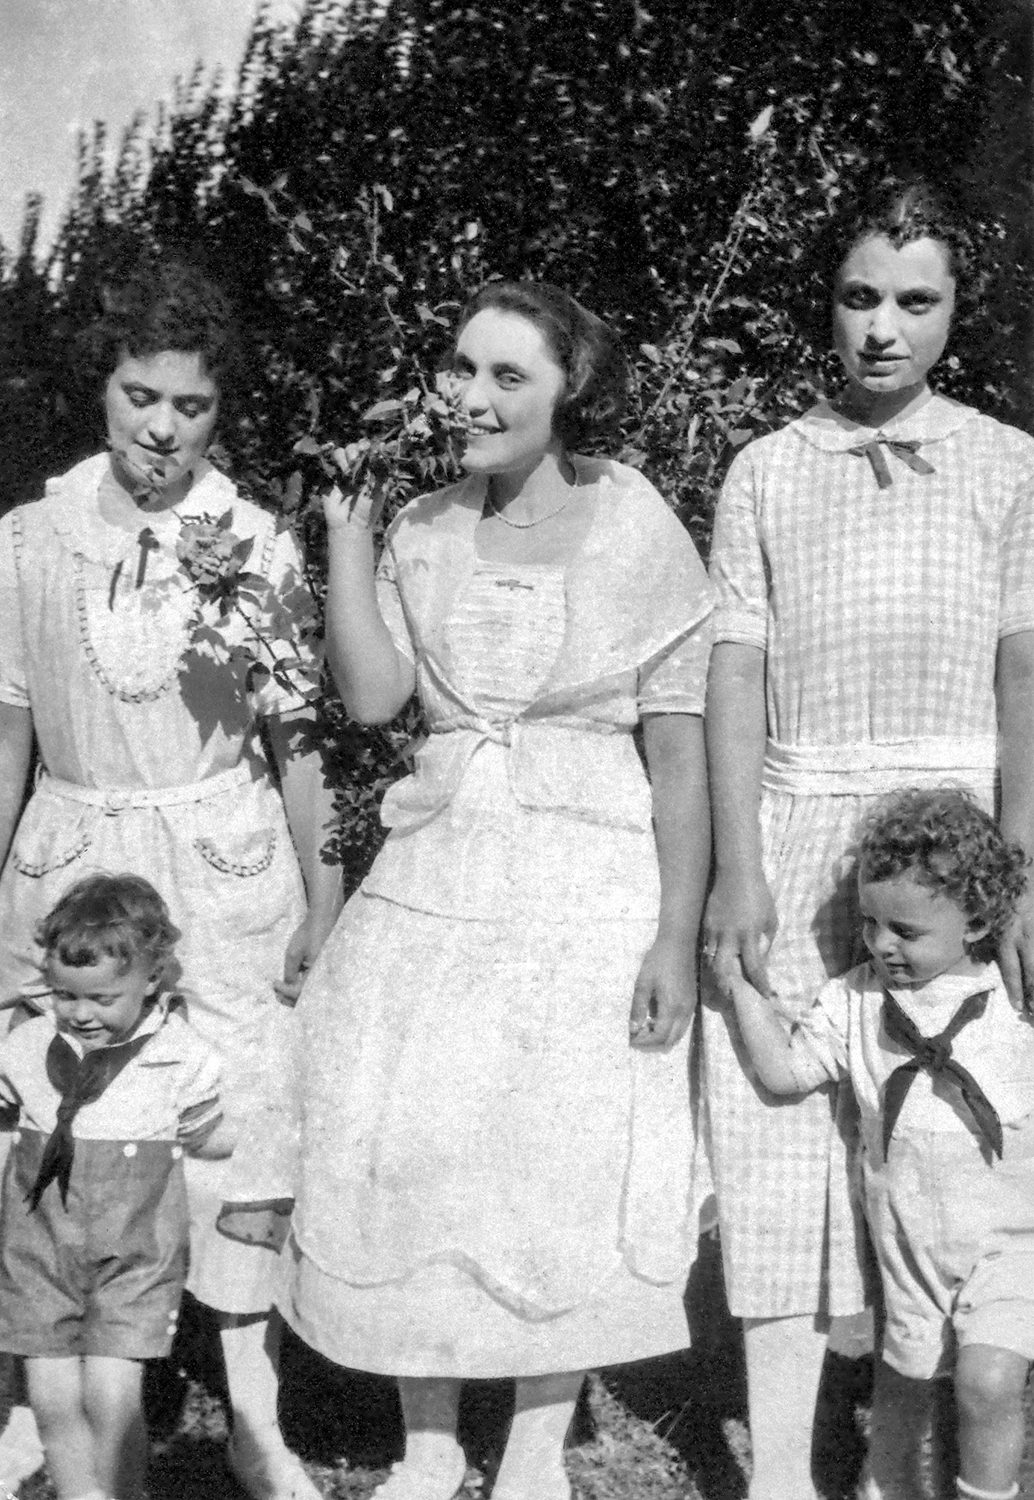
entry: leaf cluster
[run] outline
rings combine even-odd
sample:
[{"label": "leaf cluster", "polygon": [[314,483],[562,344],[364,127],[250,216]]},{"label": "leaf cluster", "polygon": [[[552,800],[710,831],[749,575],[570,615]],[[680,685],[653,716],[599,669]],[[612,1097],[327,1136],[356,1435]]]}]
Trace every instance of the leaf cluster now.
[{"label": "leaf cluster", "polygon": [[[152,128],[137,120],[113,155],[102,127],[81,143],[79,186],[51,253],[37,253],[38,205],[29,205],[21,246],[5,256],[0,277],[0,456],[11,500],[39,492],[43,478],[98,446],[100,407],[75,376],[74,341],[141,246],[194,258],[238,297],[253,354],[246,399],[223,429],[218,459],[256,500],[282,513],[305,542],[309,581],[320,595],[324,538],[317,497],[330,483],[381,502],[385,521],[410,497],[450,476],[451,416],[435,381],[463,301],[490,276],[542,278],[563,285],[622,332],[632,356],[632,403],[621,435],[622,455],[651,476],[705,549],[716,490],[735,450],[803,409],[832,374],[827,349],[809,345],[793,315],[806,286],[809,246],[855,173],[875,162],[958,182],[991,270],[985,302],[961,322],[940,379],[948,393],[1031,428],[1031,27],[1021,0],[628,0],[309,0],[295,26],[260,15],[231,96],[195,70]],[[358,869],[374,845],[376,799],[403,766],[417,725],[413,717],[383,736],[355,728],[332,705],[324,728],[344,818],[335,851]]]}]

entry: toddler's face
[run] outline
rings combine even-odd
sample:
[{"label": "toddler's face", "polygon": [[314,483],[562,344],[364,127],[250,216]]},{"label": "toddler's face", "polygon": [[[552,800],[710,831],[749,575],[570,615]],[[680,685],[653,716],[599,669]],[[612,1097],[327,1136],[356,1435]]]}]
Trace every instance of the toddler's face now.
[{"label": "toddler's face", "polygon": [[987,933],[987,928],[974,924],[952,899],[904,873],[884,881],[867,880],[864,867],[859,877],[859,899],[863,922],[863,938],[885,983],[894,988],[917,988],[943,974],[973,974],[980,967],[969,956],[969,946]]},{"label": "toddler's face", "polygon": [[47,959],[46,974],[52,988],[55,1013],[58,1030],[75,1037],[85,1052],[120,1042],[130,1035],[139,1021],[146,1001],[156,990],[159,980],[147,958],[138,959],[123,972],[119,972],[122,963],[112,955],[102,955],[95,964],[80,966],[66,965],[55,953]]}]

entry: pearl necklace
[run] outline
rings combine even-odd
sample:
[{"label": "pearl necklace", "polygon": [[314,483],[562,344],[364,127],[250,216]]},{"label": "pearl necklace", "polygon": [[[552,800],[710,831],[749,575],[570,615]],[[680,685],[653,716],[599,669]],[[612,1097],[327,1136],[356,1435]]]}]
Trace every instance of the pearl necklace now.
[{"label": "pearl necklace", "polygon": [[500,510],[493,499],[489,498],[489,506],[492,513],[505,524],[513,529],[525,530],[530,529],[560,514],[568,506],[568,499],[564,501],[554,510],[532,520],[520,522],[513,520],[506,516],[504,512]]}]

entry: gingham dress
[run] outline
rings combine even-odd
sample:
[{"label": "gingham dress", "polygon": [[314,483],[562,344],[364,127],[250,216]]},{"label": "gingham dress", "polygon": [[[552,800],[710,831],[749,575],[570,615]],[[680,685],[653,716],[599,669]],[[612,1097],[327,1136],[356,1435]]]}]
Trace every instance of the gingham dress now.
[{"label": "gingham dress", "polygon": [[[715,638],[765,650],[768,736],[784,745],[850,746],[944,737],[948,766],[955,738],[995,735],[994,677],[997,643],[1002,636],[1034,629],[1034,441],[1028,435],[936,395],[918,411],[884,430],[896,440],[915,440],[934,473],[919,473],[884,446],[892,485],[881,489],[867,456],[851,452],[876,434],[837,415],[825,403],[737,456],[717,509],[711,573],[719,594]],[[703,1016],[707,1126],[731,1308],[739,1316],[855,1312],[863,1299],[856,1230],[834,1085],[798,1100],[769,1096],[756,1080],[731,1019],[712,999]],[[857,926],[849,853],[854,828],[870,799],[855,795],[801,797],[765,789],[761,806],[762,857],[780,923],[768,960],[770,980],[789,1014],[806,1008],[826,979],[847,969],[856,960]]]}]

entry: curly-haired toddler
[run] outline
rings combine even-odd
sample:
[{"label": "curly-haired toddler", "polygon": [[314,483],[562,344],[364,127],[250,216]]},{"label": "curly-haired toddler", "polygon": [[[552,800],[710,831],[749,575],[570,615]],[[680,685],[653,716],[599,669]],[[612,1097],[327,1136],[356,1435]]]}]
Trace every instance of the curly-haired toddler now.
[{"label": "curly-haired toddler", "polygon": [[[762,1083],[776,1093],[805,1093],[832,1078],[850,1077],[862,1121],[864,1203],[883,1283],[885,1314],[883,1400],[909,1384],[953,1373],[958,1411],[959,1495],[975,1500],[1007,1500],[1015,1494],[1024,1439],[1023,1394],[1034,1353],[1034,1027],[1010,1003],[993,957],[1026,883],[1024,852],[1008,843],[966,792],[947,789],[901,791],[884,800],[865,823],[859,845],[858,894],[869,961],[826,984],[806,1016],[791,1027],[752,986],[736,983],[731,992],[742,1032]],[[905,1420],[880,1422],[882,1452],[870,1453],[866,1495],[890,1498],[919,1492],[905,1468],[908,1435]]]},{"label": "curly-haired toddler", "polygon": [[219,1103],[219,1060],[188,1025],[175,998],[163,992],[163,975],[178,935],[162,899],[147,881],[132,875],[98,875],[81,880],[66,891],[38,928],[52,1010],[14,1027],[0,1045],[0,1100],[17,1110],[18,1126],[0,1188],[0,1349],[25,1357],[29,1393],[58,1500],[141,1500],[148,1445],[141,1404],[143,1361],[169,1353],[187,1270],[188,1216],[182,1154],[227,1155],[231,1146]]}]

